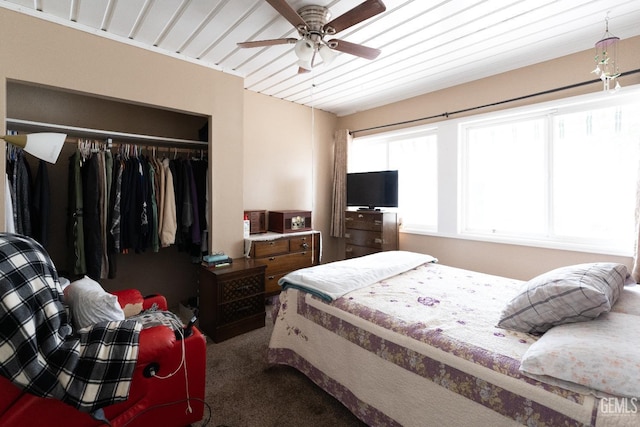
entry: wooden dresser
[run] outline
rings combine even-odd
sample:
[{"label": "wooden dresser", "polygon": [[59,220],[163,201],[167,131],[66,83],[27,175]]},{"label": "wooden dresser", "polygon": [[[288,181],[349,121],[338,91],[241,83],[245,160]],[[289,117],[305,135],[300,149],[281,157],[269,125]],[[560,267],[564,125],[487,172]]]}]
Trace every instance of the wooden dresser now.
[{"label": "wooden dresser", "polygon": [[370,211],[345,211],[345,237],[346,241],[345,254],[345,258],[352,258],[378,252],[398,249],[398,235],[397,214],[394,212]]},{"label": "wooden dresser", "polygon": [[320,231],[312,231],[289,233],[268,233],[257,236],[253,236],[245,240],[245,254],[258,263],[266,266],[265,291],[266,298],[277,294],[282,290],[277,281],[286,274],[298,269],[320,264],[321,236]]},{"label": "wooden dresser", "polygon": [[199,319],[199,327],[216,343],[240,334],[265,326],[265,303],[264,298],[265,266],[246,258],[237,258],[230,266],[222,267],[207,267],[201,266],[199,274],[199,293],[198,297]]}]

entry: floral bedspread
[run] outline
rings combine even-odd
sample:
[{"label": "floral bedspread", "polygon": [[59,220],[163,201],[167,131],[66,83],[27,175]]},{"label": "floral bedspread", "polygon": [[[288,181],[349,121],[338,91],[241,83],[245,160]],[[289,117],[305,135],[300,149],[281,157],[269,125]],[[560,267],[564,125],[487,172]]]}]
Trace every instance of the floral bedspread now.
[{"label": "floral bedspread", "polygon": [[519,362],[526,349],[538,338],[530,335],[496,327],[501,310],[511,298],[517,294],[522,282],[517,280],[479,273],[438,264],[426,264],[387,280],[383,280],[370,287],[352,292],[335,302],[336,307],[357,315],[363,319],[399,333],[437,347],[478,363],[491,353],[492,360],[484,360],[484,365],[501,363],[504,370],[512,370],[514,361],[519,367]]},{"label": "floral bedspread", "polygon": [[[521,281],[464,270],[438,264],[428,263],[394,277],[349,293],[329,304],[302,292],[281,293],[281,305],[276,321],[286,325],[286,333],[291,339],[311,345],[310,338],[314,332],[310,326],[300,327],[288,320],[288,305],[295,306],[295,314],[384,359],[520,423],[532,425],[582,425],[595,423],[598,403],[590,397],[558,387],[542,383],[522,375],[519,371],[521,357],[537,337],[496,327],[502,307],[519,291]],[[286,363],[300,368],[304,363],[288,349],[270,348],[270,360],[277,363]],[[569,407],[568,412],[580,413],[579,420],[526,396],[533,388],[544,390],[545,399],[556,399],[555,408]],[[486,368],[499,374],[496,378],[503,377],[511,380],[487,381]],[[319,376],[311,379],[319,384],[328,382],[321,372],[311,371],[307,365],[305,370]],[[423,348],[435,348],[443,351],[433,358],[434,351]],[[364,403],[344,404],[360,409]],[[338,395],[343,392],[338,390],[330,393]],[[291,304],[290,298],[296,298],[295,304]],[[471,363],[458,363],[460,359]]]}]

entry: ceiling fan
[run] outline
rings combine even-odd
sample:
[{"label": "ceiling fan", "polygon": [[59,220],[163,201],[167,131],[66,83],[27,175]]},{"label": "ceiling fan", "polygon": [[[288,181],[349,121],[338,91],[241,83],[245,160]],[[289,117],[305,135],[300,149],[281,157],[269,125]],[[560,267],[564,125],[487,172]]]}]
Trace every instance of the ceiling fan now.
[{"label": "ceiling fan", "polygon": [[284,0],[265,0],[296,28],[301,38],[285,38],[244,42],[238,43],[239,47],[244,48],[263,47],[284,44],[295,44],[295,52],[299,60],[298,64],[300,73],[310,72],[315,64],[316,54],[320,56],[323,63],[328,64],[336,57],[337,51],[372,60],[378,57],[381,51],[377,49],[339,39],[325,40],[325,36],[332,36],[348,28],[385,11],[386,7],[381,0],[367,0],[329,22],[331,15],[327,7],[315,5],[306,5],[296,11]]}]

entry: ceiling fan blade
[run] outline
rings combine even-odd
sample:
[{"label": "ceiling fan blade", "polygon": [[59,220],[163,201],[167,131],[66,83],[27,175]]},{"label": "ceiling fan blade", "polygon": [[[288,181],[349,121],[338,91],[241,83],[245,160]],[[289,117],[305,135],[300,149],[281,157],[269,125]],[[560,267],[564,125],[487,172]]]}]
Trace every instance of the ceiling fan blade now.
[{"label": "ceiling fan blade", "polygon": [[248,48],[270,46],[284,44],[295,44],[298,40],[294,38],[283,38],[281,39],[260,40],[256,41],[249,41],[237,43],[238,47],[244,48]]},{"label": "ceiling fan blade", "polygon": [[385,11],[386,7],[381,0],[366,0],[364,2],[324,25],[323,29],[329,34],[335,34],[374,16]]},{"label": "ceiling fan blade", "polygon": [[305,21],[300,16],[285,0],[266,0],[276,11],[291,23],[294,27],[298,28],[299,26],[306,27]]},{"label": "ceiling fan blade", "polygon": [[328,44],[332,49],[371,60],[375,59],[381,54],[381,50],[373,48],[368,47],[363,45],[353,43],[338,39],[333,39],[328,42]]}]

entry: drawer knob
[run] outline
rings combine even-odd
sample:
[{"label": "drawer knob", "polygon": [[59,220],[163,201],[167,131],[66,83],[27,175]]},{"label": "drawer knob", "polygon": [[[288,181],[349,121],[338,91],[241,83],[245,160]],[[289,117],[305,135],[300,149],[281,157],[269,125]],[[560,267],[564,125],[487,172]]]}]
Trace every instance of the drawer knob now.
[{"label": "drawer knob", "polygon": [[307,249],[309,247],[308,243],[304,242],[301,245],[301,246],[303,249]]},{"label": "drawer knob", "polygon": [[269,244],[271,246],[273,246],[275,243],[276,242],[270,241]]},{"label": "drawer knob", "polygon": [[351,239],[350,233],[346,233],[344,234],[345,238],[349,239],[350,237]]},{"label": "drawer knob", "polygon": [[382,244],[383,242],[384,241],[380,238],[376,238],[375,237],[374,242],[378,244]]}]

